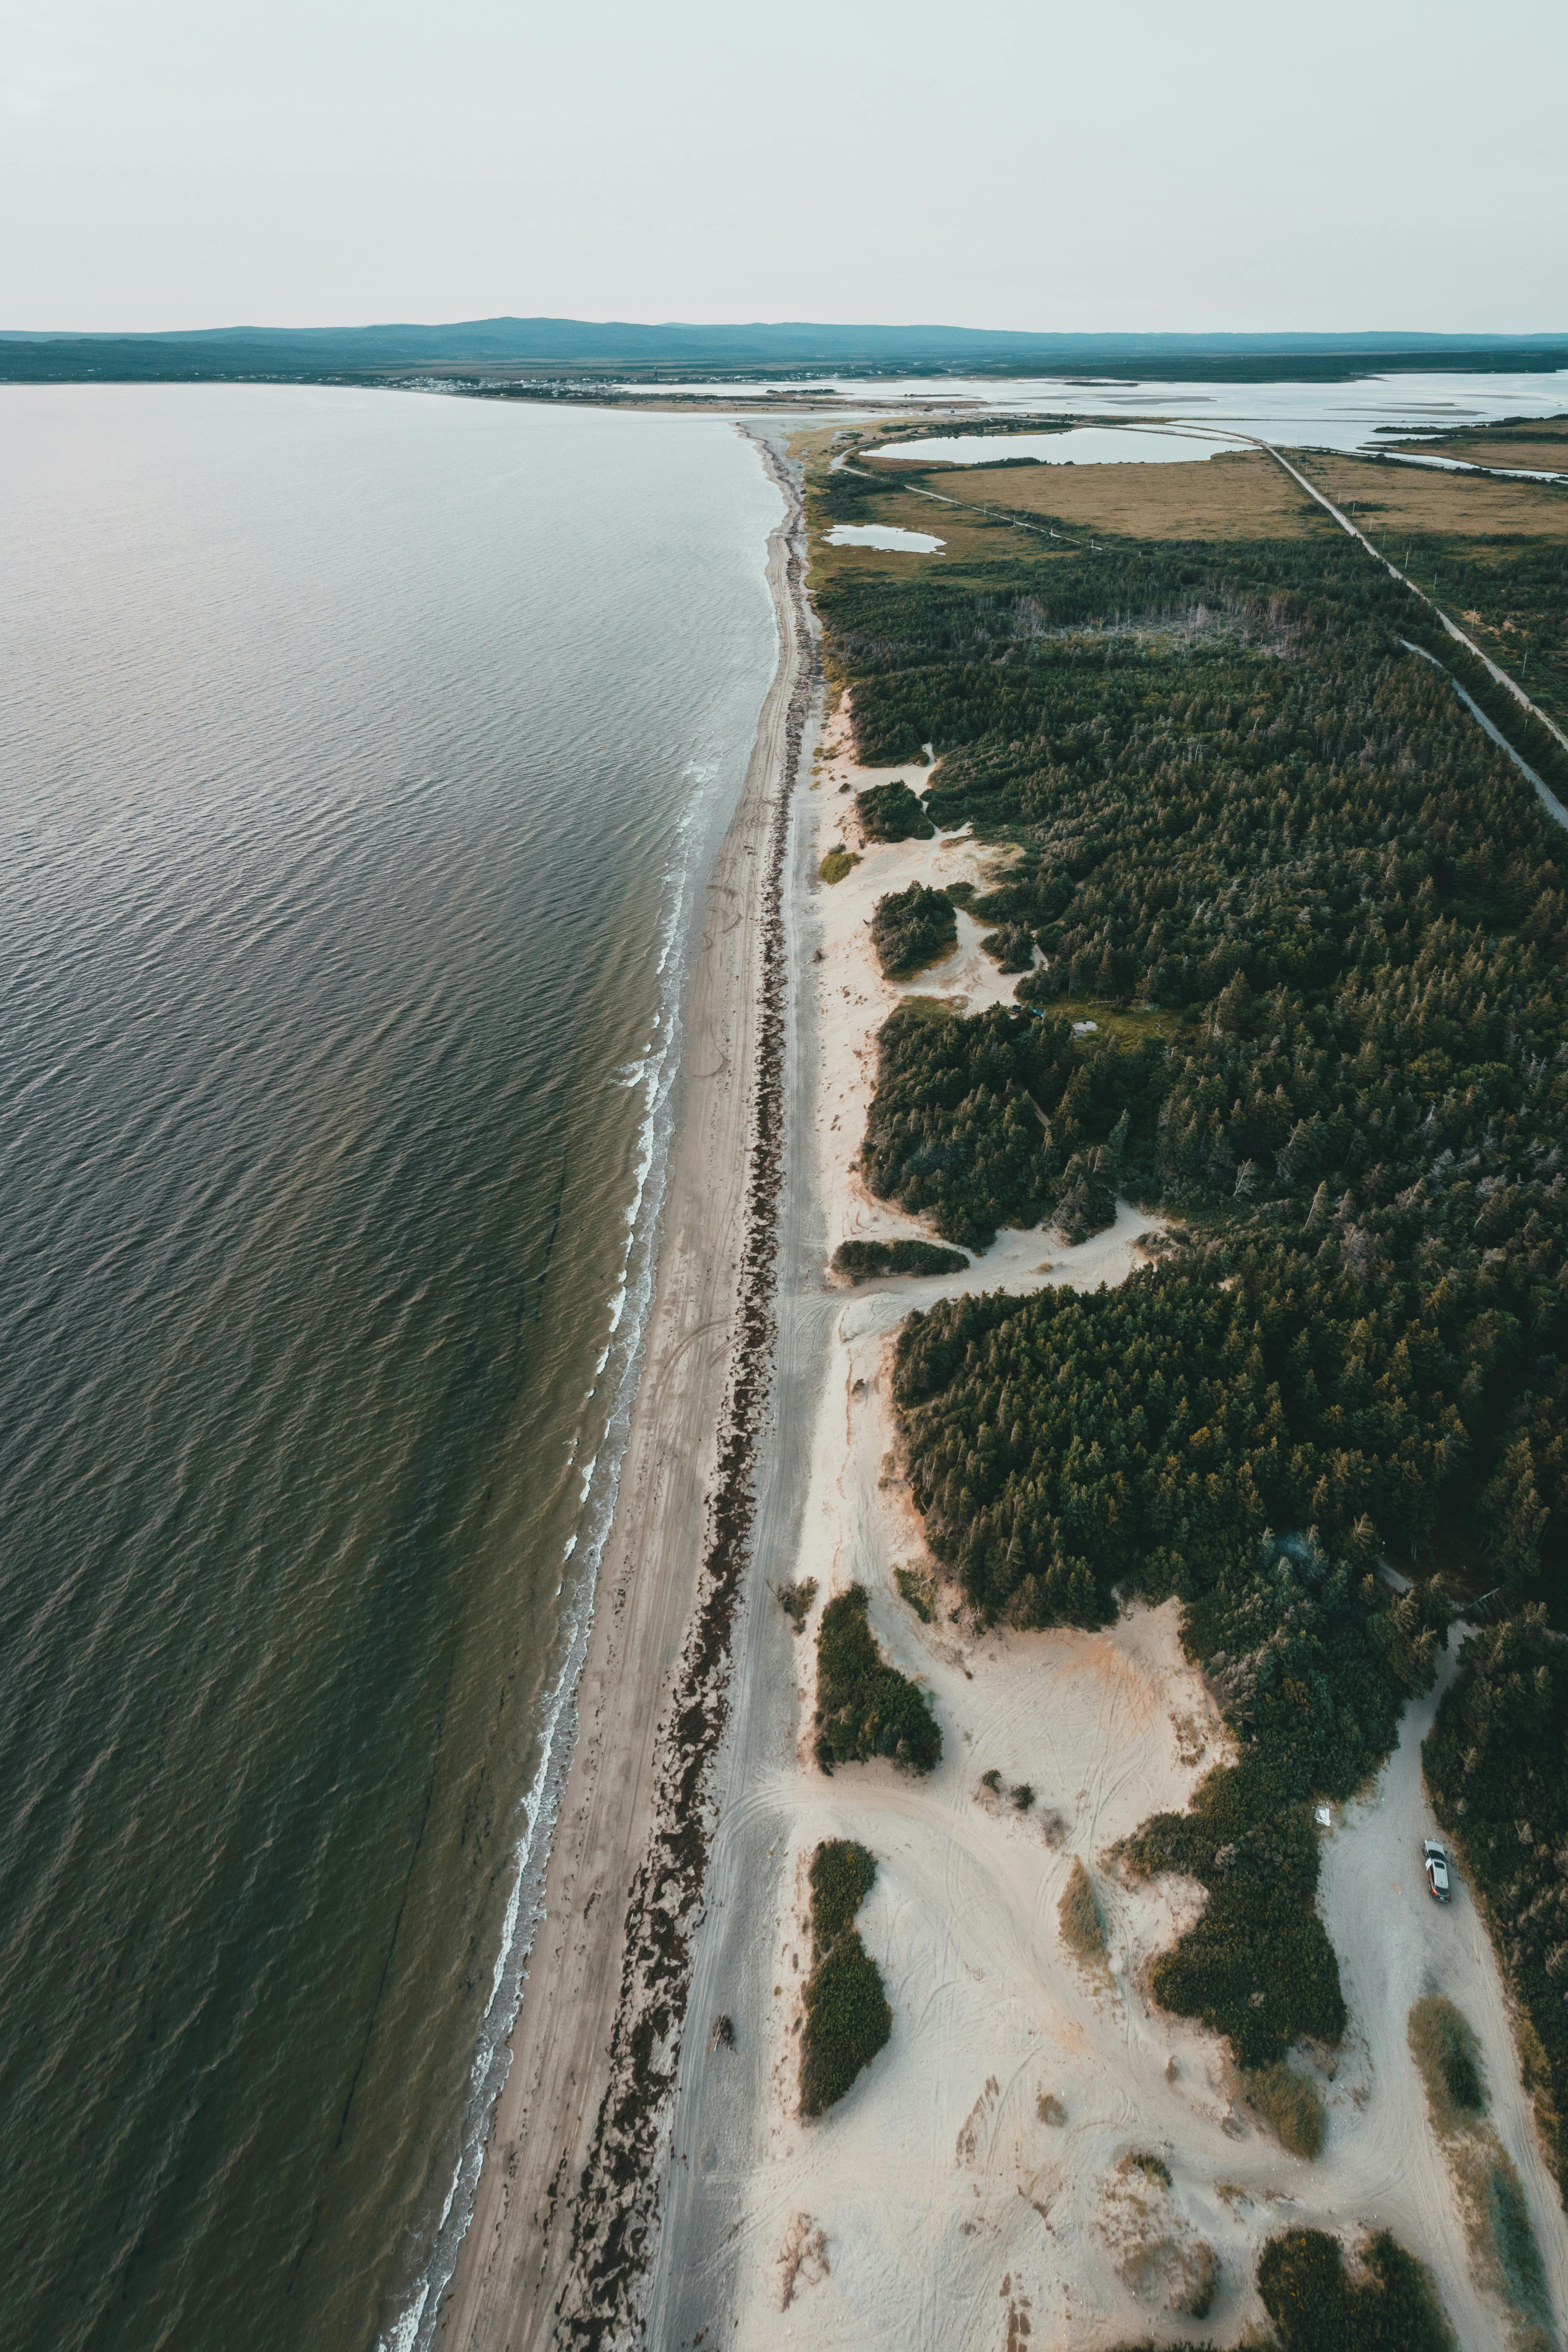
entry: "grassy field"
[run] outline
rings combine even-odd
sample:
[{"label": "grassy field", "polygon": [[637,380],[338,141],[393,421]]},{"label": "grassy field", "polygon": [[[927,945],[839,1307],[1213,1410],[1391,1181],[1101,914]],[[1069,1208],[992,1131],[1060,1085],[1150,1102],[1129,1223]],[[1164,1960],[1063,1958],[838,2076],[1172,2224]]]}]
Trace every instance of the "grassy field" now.
[{"label": "grassy field", "polygon": [[1356,457],[1314,455],[1299,460],[1300,470],[1342,509],[1380,546],[1397,562],[1403,551],[1395,542],[1399,534],[1441,534],[1468,539],[1489,537],[1568,539],[1568,489],[1551,485],[1506,481],[1387,465]]},{"label": "grassy field", "polygon": [[[1227,453],[1193,463],[1071,466],[935,467],[921,469],[921,484],[972,502],[1054,521],[1072,532],[1102,531],[1130,538],[1221,541],[1301,537],[1321,529],[1321,518],[1282,470],[1262,452]],[[889,472],[908,473],[894,462],[885,466]]]}]

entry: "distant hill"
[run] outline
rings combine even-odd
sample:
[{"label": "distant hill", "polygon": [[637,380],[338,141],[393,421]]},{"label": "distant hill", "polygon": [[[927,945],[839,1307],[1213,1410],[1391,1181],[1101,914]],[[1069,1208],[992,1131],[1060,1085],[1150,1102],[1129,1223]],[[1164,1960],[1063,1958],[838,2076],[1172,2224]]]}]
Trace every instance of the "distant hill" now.
[{"label": "distant hill", "polygon": [[927,325],[836,325],[794,322],[710,326],[500,318],[437,325],[391,324],[340,329],[227,328],[146,334],[34,333],[0,330],[0,381],[179,381],[236,379],[388,382],[421,375],[500,381],[613,375],[641,379],[795,373],[951,373],[1181,377],[1342,378],[1394,369],[1548,370],[1568,366],[1568,334],[1519,337],[1386,331],[1341,334],[1047,334]]}]

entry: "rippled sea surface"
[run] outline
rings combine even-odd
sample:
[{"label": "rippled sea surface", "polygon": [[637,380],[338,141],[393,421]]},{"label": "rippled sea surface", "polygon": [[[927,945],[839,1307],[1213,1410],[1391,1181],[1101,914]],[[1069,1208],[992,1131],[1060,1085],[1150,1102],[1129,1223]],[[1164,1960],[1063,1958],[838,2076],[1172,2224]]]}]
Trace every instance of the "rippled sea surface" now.
[{"label": "rippled sea surface", "polygon": [[753,453],[723,423],[289,387],[6,389],[0,499],[0,2167],[7,2239],[6,2341],[21,2347],[355,2347],[412,2340],[422,2295],[448,2263],[515,1994],[552,1757],[633,1378],[679,1055],[677,1004],[704,870],[739,783],[776,648],[762,559],[778,503]]}]

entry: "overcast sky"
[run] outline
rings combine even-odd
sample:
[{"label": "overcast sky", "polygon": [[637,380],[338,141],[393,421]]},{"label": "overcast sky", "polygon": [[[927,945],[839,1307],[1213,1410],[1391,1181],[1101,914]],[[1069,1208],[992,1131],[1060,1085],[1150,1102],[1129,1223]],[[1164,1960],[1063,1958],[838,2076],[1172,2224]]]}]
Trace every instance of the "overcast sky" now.
[{"label": "overcast sky", "polygon": [[635,319],[932,321],[1027,329],[1568,329],[1568,5],[1563,1],[1314,0],[1314,5],[1030,0],[802,0],[765,10],[717,0],[605,0],[569,8],[509,0],[0,0],[0,326],[89,329],[452,320],[504,313]]}]

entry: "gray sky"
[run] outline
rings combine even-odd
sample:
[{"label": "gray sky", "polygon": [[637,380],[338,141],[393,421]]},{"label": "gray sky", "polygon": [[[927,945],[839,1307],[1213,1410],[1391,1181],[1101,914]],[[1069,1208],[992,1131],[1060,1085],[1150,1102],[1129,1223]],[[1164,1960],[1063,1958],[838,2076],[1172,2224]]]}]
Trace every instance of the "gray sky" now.
[{"label": "gray sky", "polygon": [[1034,329],[1568,329],[1568,8],[1562,0],[1495,0],[1484,10],[1446,0],[1189,0],[1075,1],[801,0],[765,11],[704,0],[601,0],[571,9],[509,0],[0,0],[0,326],[63,329],[447,320],[507,312],[639,319],[937,321]]}]

